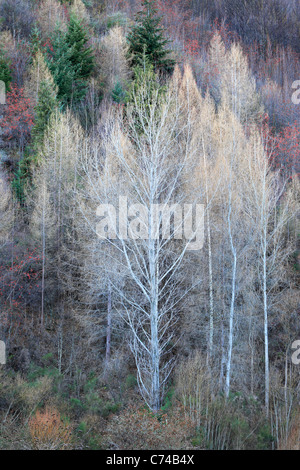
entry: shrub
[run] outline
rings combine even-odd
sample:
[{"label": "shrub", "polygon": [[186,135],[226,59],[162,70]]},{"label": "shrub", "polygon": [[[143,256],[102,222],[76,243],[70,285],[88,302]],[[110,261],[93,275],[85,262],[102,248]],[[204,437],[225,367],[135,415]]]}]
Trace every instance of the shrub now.
[{"label": "shrub", "polygon": [[181,449],[193,448],[191,441],[192,437],[195,433],[195,427],[189,418],[184,415],[183,410],[179,407],[173,410],[172,414],[162,414],[160,413],[156,415],[146,409],[140,409],[131,406],[121,414],[113,418],[108,428],[107,439],[107,444],[109,448],[115,448],[119,450],[153,450],[158,449],[162,450]]},{"label": "shrub", "polygon": [[28,424],[33,448],[36,450],[65,450],[71,448],[71,438],[72,440],[71,426],[67,423],[63,421],[58,410],[47,408],[43,411],[37,411],[35,415],[30,419]]}]

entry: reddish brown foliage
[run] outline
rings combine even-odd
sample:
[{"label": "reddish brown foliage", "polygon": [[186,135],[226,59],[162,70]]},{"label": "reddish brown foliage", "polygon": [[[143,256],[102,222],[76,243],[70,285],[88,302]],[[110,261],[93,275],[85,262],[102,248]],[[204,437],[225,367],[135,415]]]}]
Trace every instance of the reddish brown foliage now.
[{"label": "reddish brown foliage", "polygon": [[25,97],[23,88],[19,88],[15,85],[11,85],[11,91],[7,93],[7,103],[4,117],[0,124],[3,131],[3,135],[7,140],[16,139],[20,145],[21,148],[24,148],[25,142],[29,138],[32,126],[33,126],[33,113],[31,103],[29,99]]}]

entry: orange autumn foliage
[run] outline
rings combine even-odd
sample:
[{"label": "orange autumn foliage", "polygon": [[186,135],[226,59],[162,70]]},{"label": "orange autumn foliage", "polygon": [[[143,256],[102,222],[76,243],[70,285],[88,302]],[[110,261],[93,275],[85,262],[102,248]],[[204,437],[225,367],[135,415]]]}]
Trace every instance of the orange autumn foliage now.
[{"label": "orange autumn foliage", "polygon": [[56,409],[47,408],[43,411],[37,411],[35,415],[30,419],[28,425],[31,438],[34,449],[39,450],[65,450],[70,448],[72,434],[70,425],[62,421],[60,413]]}]

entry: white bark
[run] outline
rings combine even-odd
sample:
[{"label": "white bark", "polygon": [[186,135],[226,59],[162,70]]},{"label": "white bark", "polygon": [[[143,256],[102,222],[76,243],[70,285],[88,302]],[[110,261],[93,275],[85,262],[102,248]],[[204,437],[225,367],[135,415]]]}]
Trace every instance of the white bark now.
[{"label": "white bark", "polygon": [[[192,239],[176,240],[179,228],[171,224],[170,237],[164,238],[161,231],[165,220],[160,213],[158,228],[155,221],[153,205],[160,204],[163,211],[169,208],[176,201],[182,208],[187,201],[180,182],[190,158],[195,158],[196,152],[191,148],[187,148],[192,139],[183,140],[177,126],[179,111],[169,97],[161,104],[157,94],[148,109],[146,99],[137,99],[131,115],[129,109],[127,135],[123,134],[118,123],[107,131],[107,140],[105,145],[106,159],[101,163],[99,154],[87,155],[82,163],[85,182],[90,194],[89,198],[96,204],[118,203],[116,195],[126,196],[131,207],[135,204],[142,204],[147,214],[147,227],[139,228],[148,233],[148,237],[123,237],[118,233],[116,237],[108,239],[104,242],[110,247],[112,260],[122,272],[124,283],[112,281],[112,289],[118,301],[116,307],[131,331],[130,347],[136,362],[138,382],[141,394],[150,408],[156,412],[161,406],[164,390],[173,367],[172,347],[176,341],[175,330],[178,310],[185,296],[193,286],[193,282],[188,283],[181,274],[187,250]],[[95,232],[95,213],[89,215],[83,213],[90,228]],[[142,136],[135,126],[135,119],[136,113],[143,129]],[[183,224],[188,217],[183,216]]]}]

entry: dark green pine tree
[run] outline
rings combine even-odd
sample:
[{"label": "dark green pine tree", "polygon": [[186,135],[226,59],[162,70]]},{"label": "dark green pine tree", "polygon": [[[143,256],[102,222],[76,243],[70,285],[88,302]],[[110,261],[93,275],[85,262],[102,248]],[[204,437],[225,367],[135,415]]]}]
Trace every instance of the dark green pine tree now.
[{"label": "dark green pine tree", "polygon": [[91,75],[94,69],[95,65],[95,60],[92,48],[87,46],[88,40],[88,36],[87,32],[85,28],[81,23],[75,16],[71,16],[68,28],[65,39],[71,50],[70,56],[70,60],[74,68],[77,72],[78,79],[88,79]]},{"label": "dark green pine tree", "polygon": [[135,66],[141,64],[144,53],[145,53],[149,61],[153,66],[155,71],[161,73],[172,73],[176,62],[169,56],[171,51],[166,48],[168,41],[165,37],[163,28],[160,26],[161,18],[158,14],[158,11],[155,0],[143,0],[142,3],[143,8],[136,16],[136,24],[132,29],[127,38],[129,43],[129,53],[132,58],[132,65]]},{"label": "dark green pine tree", "polygon": [[48,53],[47,64],[52,75],[55,83],[58,87],[58,99],[61,101],[62,105],[79,102],[85,95],[86,91],[86,83],[80,78],[80,74],[77,67],[74,67],[72,60],[73,55],[73,51],[67,42],[65,35],[58,31],[56,31],[53,38],[51,46],[48,47]]}]

